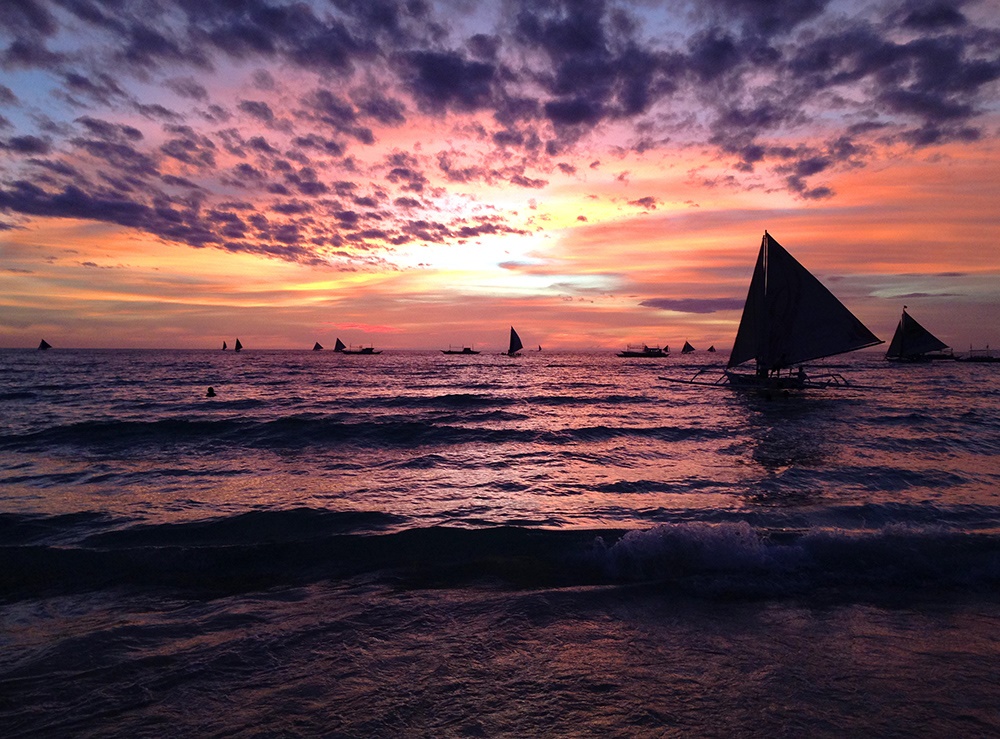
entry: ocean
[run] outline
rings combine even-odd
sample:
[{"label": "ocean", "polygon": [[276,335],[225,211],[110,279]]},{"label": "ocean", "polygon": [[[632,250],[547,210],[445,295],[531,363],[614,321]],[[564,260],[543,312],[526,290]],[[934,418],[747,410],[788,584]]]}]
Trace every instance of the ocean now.
[{"label": "ocean", "polygon": [[854,386],[776,397],[668,382],[725,361],[724,353],[623,360],[612,353],[529,352],[520,357],[393,351],[367,357],[307,351],[0,350],[0,736],[272,736],[397,737],[714,736],[719,737],[1000,736],[1000,365],[947,362],[894,366],[876,352],[859,352],[814,365],[846,376]]}]

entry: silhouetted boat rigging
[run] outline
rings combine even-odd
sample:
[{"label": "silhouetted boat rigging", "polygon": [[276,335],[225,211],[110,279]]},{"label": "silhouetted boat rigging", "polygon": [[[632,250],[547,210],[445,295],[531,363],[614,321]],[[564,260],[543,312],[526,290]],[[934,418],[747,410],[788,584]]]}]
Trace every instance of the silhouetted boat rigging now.
[{"label": "silhouetted boat rigging", "polygon": [[958,358],[964,362],[987,363],[1000,363],[1000,356],[994,355],[988,344],[984,349],[973,349],[970,345],[969,354]]},{"label": "silhouetted boat rigging", "polygon": [[904,305],[902,314],[885,356],[887,360],[907,362],[922,362],[945,359],[950,360],[955,358],[949,347],[909,315]]},{"label": "silhouetted boat rigging", "polygon": [[[680,380],[689,384],[723,385],[767,391],[825,387],[850,384],[840,374],[806,375],[801,363],[869,347],[883,343],[824,286],[765,231],[732,352],[722,376],[715,381]],[[736,367],[751,360],[755,361],[755,373],[734,371]]]},{"label": "silhouetted boat rigging", "polygon": [[523,347],[521,340],[514,328],[510,327],[510,333],[509,348],[507,352],[507,356],[515,356]]},{"label": "silhouetted boat rigging", "polygon": [[443,354],[450,355],[477,355],[481,352],[474,350],[470,347],[466,346],[461,349],[453,349],[449,346],[448,350],[441,350]]},{"label": "silhouetted boat rigging", "polygon": [[316,342],[313,347],[312,350],[314,351],[318,351],[323,350],[324,347],[318,342]]},{"label": "silhouetted boat rigging", "polygon": [[695,349],[689,342],[685,341],[681,351],[682,354],[686,354],[691,353],[695,351]]},{"label": "silhouetted boat rigging", "polygon": [[234,351],[236,352],[240,352],[243,348],[243,346],[239,338],[237,338],[234,347]]},{"label": "silhouetted boat rigging", "polygon": [[335,342],[334,352],[343,352],[347,347],[338,337]]},{"label": "silhouetted boat rigging", "polygon": [[42,339],[38,347],[38,350],[47,350],[52,348],[51,344],[49,344],[46,340]]},{"label": "silhouetted boat rigging", "polygon": [[657,347],[651,347],[646,345],[642,345],[641,349],[636,349],[630,345],[616,356],[628,358],[661,358],[669,355],[669,349],[667,345],[662,348]]}]

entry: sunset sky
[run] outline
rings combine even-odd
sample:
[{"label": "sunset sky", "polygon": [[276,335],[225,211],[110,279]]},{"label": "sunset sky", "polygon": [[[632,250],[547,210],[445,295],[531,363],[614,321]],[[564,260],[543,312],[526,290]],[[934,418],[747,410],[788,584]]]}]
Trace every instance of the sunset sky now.
[{"label": "sunset sky", "polygon": [[697,0],[690,2],[343,0],[14,0],[0,7],[0,347],[31,347],[44,338],[57,347],[216,347],[239,336],[247,348],[306,348],[340,339],[387,348],[502,347],[513,324],[529,347],[612,349],[635,343],[731,347],[762,233],[766,229],[886,342],[905,303],[915,318],[957,350],[1000,344],[1000,1]]}]

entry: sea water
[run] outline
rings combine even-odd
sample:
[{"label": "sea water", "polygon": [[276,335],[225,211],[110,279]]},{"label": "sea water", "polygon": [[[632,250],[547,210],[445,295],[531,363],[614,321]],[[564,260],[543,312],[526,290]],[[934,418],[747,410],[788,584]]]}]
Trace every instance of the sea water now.
[{"label": "sea water", "polygon": [[398,351],[363,357],[308,351],[0,351],[0,732],[3,736],[304,735],[347,736],[1000,736],[1000,365],[947,362],[897,366],[864,351],[816,365],[845,376],[853,386],[774,397],[666,380],[716,376],[725,356],[702,353],[658,359],[620,359],[612,353],[529,352],[518,358]]}]

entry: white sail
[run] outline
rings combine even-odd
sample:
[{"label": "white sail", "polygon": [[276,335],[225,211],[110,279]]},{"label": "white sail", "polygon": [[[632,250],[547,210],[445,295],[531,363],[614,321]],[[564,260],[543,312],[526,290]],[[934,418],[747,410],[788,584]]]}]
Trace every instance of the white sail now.
[{"label": "white sail", "polygon": [[512,355],[524,348],[520,338],[512,326],[510,332],[510,340],[508,354]]},{"label": "white sail", "polygon": [[895,359],[919,356],[931,352],[940,351],[948,348],[946,345],[909,315],[904,307],[902,315],[886,354],[886,358]]},{"label": "white sail", "polygon": [[728,363],[730,368],[752,359],[756,360],[758,372],[774,371],[807,361],[843,353],[883,343],[825,287],[765,231],[733,350]]}]

